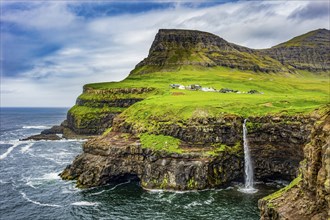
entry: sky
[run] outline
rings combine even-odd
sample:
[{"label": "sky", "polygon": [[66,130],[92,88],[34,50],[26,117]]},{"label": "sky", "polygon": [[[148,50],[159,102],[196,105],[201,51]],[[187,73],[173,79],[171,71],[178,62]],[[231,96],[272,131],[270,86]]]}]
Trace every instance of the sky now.
[{"label": "sky", "polygon": [[288,40],[294,37],[319,28],[330,28],[329,1],[316,0],[282,1],[277,0],[267,1],[241,1],[235,0],[219,1],[172,1],[168,0],[130,1],[63,1],[59,0],[29,1],[1,0],[0,34],[1,52],[0,57],[1,85],[1,96],[0,103],[1,107],[69,107],[74,105],[77,97],[82,91],[82,86],[86,83],[123,80],[135,66],[139,62],[148,55],[149,49],[155,36],[159,29],[194,29],[213,33],[230,42],[253,48],[267,48]]}]

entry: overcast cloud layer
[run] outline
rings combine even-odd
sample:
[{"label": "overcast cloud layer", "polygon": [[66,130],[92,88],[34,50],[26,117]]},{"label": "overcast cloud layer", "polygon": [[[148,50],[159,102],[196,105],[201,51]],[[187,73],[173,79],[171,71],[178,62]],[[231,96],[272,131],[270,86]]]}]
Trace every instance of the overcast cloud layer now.
[{"label": "overcast cloud layer", "polygon": [[288,40],[295,36],[320,28],[329,28],[329,1],[251,1],[215,2],[209,1],[193,2],[149,1],[141,3],[131,1],[124,3],[114,2],[82,3],[71,1],[39,1],[23,2],[1,1],[1,106],[72,106],[85,83],[108,81],[118,81],[124,79],[139,61],[146,57],[150,46],[159,28],[172,28],[195,29],[210,32],[220,36],[230,42],[253,48],[267,48]]}]

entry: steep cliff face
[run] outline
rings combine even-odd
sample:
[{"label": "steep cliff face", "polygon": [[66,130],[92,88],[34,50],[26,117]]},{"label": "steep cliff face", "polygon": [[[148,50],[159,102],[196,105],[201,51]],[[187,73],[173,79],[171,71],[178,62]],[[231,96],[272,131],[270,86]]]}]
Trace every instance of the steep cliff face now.
[{"label": "steep cliff face", "polygon": [[[226,117],[197,119],[176,124],[170,124],[159,121],[159,127],[157,135],[169,135],[181,140],[180,152],[161,151],[150,148],[142,147],[138,135],[144,132],[133,125],[123,121],[115,121],[111,132],[105,136],[88,141],[84,146],[84,153],[77,157],[71,166],[67,167],[61,176],[65,179],[77,179],[80,186],[85,187],[104,185],[109,182],[134,176],[140,180],[143,187],[154,189],[168,189],[183,190],[212,188],[226,185],[235,180],[243,180],[243,172],[242,124],[243,118],[231,116]],[[252,157],[256,167],[256,180],[283,179],[291,180],[296,176],[299,162],[302,158],[302,147],[308,140],[308,135],[312,126],[313,120],[306,116],[280,116],[276,117],[267,116],[263,117],[249,118],[248,130],[249,130],[248,138],[251,144]]]},{"label": "steep cliff face", "polygon": [[284,65],[288,65],[294,68],[299,69],[313,71],[323,71],[330,70],[330,31],[326,29],[319,29],[294,38],[286,42],[265,50],[261,50],[261,54],[267,55],[279,61]]},{"label": "steep cliff face", "polygon": [[279,191],[260,200],[259,201],[259,207],[261,211],[261,219],[310,219],[323,219],[325,220],[330,218],[330,111],[329,108],[324,111],[314,114],[318,119],[313,128],[310,137],[310,142],[304,146],[304,159],[301,163],[300,175],[287,187]]},{"label": "steep cliff face", "polygon": [[260,181],[274,180],[279,179],[290,181],[296,177],[298,173],[299,162],[303,159],[303,146],[310,140],[309,135],[315,120],[315,117],[295,115],[297,116],[291,116],[273,117],[269,116],[252,118],[247,122],[248,136],[250,147],[252,160],[253,160],[255,172],[255,178]]},{"label": "steep cliff face", "polygon": [[77,186],[88,187],[104,185],[110,182],[121,181],[134,177],[139,179],[142,187],[149,189],[160,189],[183,190],[200,189],[211,188],[225,184],[242,176],[242,155],[236,152],[230,151],[226,151],[220,152],[215,156],[207,154],[202,150],[188,151],[185,153],[173,153],[165,151],[157,151],[142,147],[138,139],[126,133],[116,133],[112,132],[101,138],[93,139],[84,144],[84,153],[78,156],[73,163],[65,169],[61,175],[63,179],[77,179]]},{"label": "steep cliff face", "polygon": [[127,108],[135,103],[140,101],[147,97],[155,91],[155,89],[147,87],[137,88],[121,88],[99,89],[93,89],[88,87],[84,87],[83,94],[78,97],[75,106],[68,111],[66,123],[64,124],[66,128],[71,130],[74,133],[80,135],[98,135],[103,133],[107,129],[111,128],[114,118]]}]

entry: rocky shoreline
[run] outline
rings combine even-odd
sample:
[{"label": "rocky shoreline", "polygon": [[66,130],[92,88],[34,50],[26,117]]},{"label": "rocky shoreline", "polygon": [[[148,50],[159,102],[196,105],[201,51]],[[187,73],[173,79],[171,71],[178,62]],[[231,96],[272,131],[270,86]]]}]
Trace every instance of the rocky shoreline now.
[{"label": "rocky shoreline", "polygon": [[[73,163],[65,169],[61,175],[63,179],[77,179],[77,186],[84,187],[100,186],[119,179],[124,180],[133,176],[140,180],[142,187],[152,189],[193,190],[221,187],[229,184],[233,181],[242,181],[243,175],[242,118],[231,116],[227,118],[209,119],[207,124],[202,120],[197,120],[185,128],[172,125],[166,129],[160,129],[162,135],[171,135],[181,140],[182,153],[176,153],[145,148],[141,144],[137,133],[125,123],[114,123],[110,133],[88,140],[83,146],[83,153],[77,157]],[[248,127],[249,131],[248,138],[251,144],[251,155],[255,165],[255,176],[257,181],[270,181],[276,179],[291,180],[295,178],[298,172],[299,163],[303,158],[303,146],[309,141],[308,137],[312,128],[314,121],[311,117],[303,116],[286,116],[278,117],[267,116],[263,117],[249,118]],[[219,152],[213,153],[215,144],[226,146]]]},{"label": "rocky shoreline", "polygon": [[313,116],[319,118],[314,125],[310,136],[310,140],[304,147],[304,160],[301,161],[300,166],[300,171],[298,177],[287,187],[260,200],[258,205],[261,212],[261,219],[267,220],[284,219],[300,220],[301,219],[324,220],[330,218],[330,134],[330,109],[325,110],[327,111],[317,113],[319,114]]},{"label": "rocky shoreline", "polygon": [[[174,136],[181,140],[180,148],[182,152],[172,152],[147,148],[142,145],[137,132],[132,124],[123,123],[121,119],[117,118],[112,125],[112,130],[100,136],[89,136],[89,140],[83,144],[83,153],[76,158],[61,174],[62,179],[69,180],[77,180],[77,186],[82,188],[106,185],[113,182],[122,182],[131,179],[139,180],[142,188],[149,190],[159,189],[166,190],[198,190],[224,187],[235,181],[242,181],[244,161],[243,156],[241,127],[243,118],[230,116],[226,118],[196,119],[187,126],[168,124],[166,128],[160,129],[161,134]],[[329,182],[330,150],[330,112],[327,106],[309,115],[249,117],[247,125],[252,159],[254,163],[256,181],[270,181],[278,179],[293,181],[289,186],[258,201],[262,219],[324,219],[328,216],[330,192]],[[60,125],[44,131],[39,135],[49,137],[62,132],[64,138],[72,137],[76,138],[80,136],[75,134],[65,122]],[[226,147],[218,152],[214,151],[214,143],[222,144]]]}]

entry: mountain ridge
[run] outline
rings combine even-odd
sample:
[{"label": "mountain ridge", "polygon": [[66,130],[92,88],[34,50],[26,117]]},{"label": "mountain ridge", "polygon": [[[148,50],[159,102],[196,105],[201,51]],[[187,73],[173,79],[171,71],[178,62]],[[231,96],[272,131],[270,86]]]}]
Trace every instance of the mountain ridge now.
[{"label": "mountain ridge", "polygon": [[274,59],[278,60],[284,65],[288,65],[296,69],[306,70],[315,72],[322,71],[326,71],[330,70],[330,31],[326,29],[316,29],[318,30],[311,31],[302,35],[297,36],[287,41],[272,47],[272,48],[261,50],[261,53],[269,56]]},{"label": "mountain ridge", "polygon": [[[318,29],[296,37],[288,41],[267,49],[253,49],[228,42],[224,39],[214,34],[196,30],[174,29],[160,29],[155,38],[150,48],[148,56],[137,65],[131,74],[142,73],[140,74],[158,71],[174,71],[185,65],[208,67],[221,66],[246,70],[251,70],[255,72],[263,72],[267,73],[272,72],[293,72],[297,69],[313,71],[317,72],[330,70],[330,62],[328,58],[330,51],[329,39],[326,37],[330,35],[330,31],[326,29]],[[315,36],[319,41],[316,45],[312,45],[309,41],[303,41],[305,34],[314,41]],[[296,42],[296,45],[292,46],[292,42]]]}]

